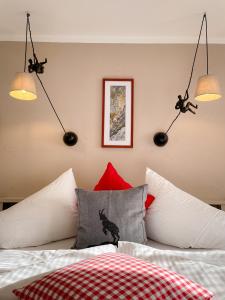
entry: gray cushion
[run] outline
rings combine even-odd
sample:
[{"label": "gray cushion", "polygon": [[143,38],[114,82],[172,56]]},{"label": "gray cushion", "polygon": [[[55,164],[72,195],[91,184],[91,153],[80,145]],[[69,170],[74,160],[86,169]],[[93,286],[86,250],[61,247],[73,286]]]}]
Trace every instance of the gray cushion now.
[{"label": "gray cushion", "polygon": [[137,187],[128,190],[104,191],[88,191],[81,189],[76,189],[78,201],[79,215],[79,225],[77,239],[73,248],[80,249],[99,245],[112,243],[118,246],[118,241],[127,241],[141,243],[145,243],[146,239],[145,224],[144,225],[145,207],[144,206],[147,194],[147,185]]}]

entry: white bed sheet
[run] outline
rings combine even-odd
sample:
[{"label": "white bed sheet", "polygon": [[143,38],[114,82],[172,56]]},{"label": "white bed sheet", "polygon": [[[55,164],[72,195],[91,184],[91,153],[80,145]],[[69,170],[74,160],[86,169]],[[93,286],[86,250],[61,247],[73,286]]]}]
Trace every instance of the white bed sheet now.
[{"label": "white bed sheet", "polygon": [[[74,241],[74,238],[65,240],[38,247],[34,247],[24,250],[0,250],[0,288],[0,299],[9,300],[16,299],[12,293],[13,289],[23,286],[37,278],[56,269],[105,252],[119,252],[128,254],[148,261],[177,272],[196,282],[201,284],[210,290],[215,294],[215,299],[221,300],[225,299],[225,251],[219,250],[180,249],[160,244],[152,241],[148,241],[148,245],[144,245],[126,242],[119,242],[118,248],[112,245],[99,246],[82,250],[69,250]],[[45,250],[54,248],[59,250]]]},{"label": "white bed sheet", "polygon": [[75,237],[67,239],[66,239],[53,242],[39,246],[32,247],[20,248],[18,250],[32,251],[39,250],[53,250],[66,249],[70,249],[73,245],[75,241]]}]

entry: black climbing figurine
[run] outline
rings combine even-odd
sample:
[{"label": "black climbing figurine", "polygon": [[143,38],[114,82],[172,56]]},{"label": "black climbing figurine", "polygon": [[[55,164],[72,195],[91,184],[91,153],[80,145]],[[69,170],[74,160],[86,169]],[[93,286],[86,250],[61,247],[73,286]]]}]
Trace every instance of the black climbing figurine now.
[{"label": "black climbing figurine", "polygon": [[45,73],[44,72],[44,64],[48,63],[47,62],[47,58],[45,58],[45,61],[41,62],[39,62],[35,53],[33,54],[34,56],[34,60],[31,59],[31,58],[27,61],[29,62],[28,69],[29,73],[35,72],[39,74]]},{"label": "black climbing figurine", "polygon": [[185,112],[189,111],[194,114],[196,114],[196,112],[190,108],[192,107],[196,109],[198,108],[198,105],[195,105],[190,102],[190,101],[186,103],[185,102],[189,99],[189,95],[187,90],[183,99],[181,95],[178,95],[178,99],[179,99],[176,104],[175,109],[181,109],[179,110],[183,113],[187,113]]}]

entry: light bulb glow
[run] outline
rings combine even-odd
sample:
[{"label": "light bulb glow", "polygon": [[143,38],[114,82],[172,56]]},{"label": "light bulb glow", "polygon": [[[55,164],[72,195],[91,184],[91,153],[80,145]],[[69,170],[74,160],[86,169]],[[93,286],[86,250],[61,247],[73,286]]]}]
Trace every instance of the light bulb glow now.
[{"label": "light bulb glow", "polygon": [[217,78],[213,75],[203,75],[205,76],[201,76],[198,80],[196,89],[195,98],[198,101],[212,101],[220,99],[222,96],[220,90],[219,82],[218,82]]},{"label": "light bulb glow", "polygon": [[11,89],[9,93],[10,96],[16,99],[21,100],[29,101],[30,100],[35,100],[37,97],[35,83],[33,78],[31,74],[23,72],[19,73],[17,73],[11,85]]}]

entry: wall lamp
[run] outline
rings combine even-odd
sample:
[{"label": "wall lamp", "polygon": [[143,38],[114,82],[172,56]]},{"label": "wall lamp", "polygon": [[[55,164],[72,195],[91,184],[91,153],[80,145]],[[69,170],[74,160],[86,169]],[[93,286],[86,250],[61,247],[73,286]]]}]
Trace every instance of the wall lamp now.
[{"label": "wall lamp", "polygon": [[209,75],[209,66],[208,43],[208,38],[207,17],[205,12],[202,19],[199,35],[197,43],[195,50],[194,57],[192,65],[191,72],[187,87],[183,97],[180,95],[178,95],[178,100],[174,108],[179,111],[176,117],[171,123],[168,128],[166,132],[158,132],[153,136],[154,143],[158,146],[163,146],[167,144],[168,140],[168,133],[174,123],[182,113],[186,113],[188,111],[194,114],[196,113],[195,111],[198,107],[198,105],[195,105],[189,101],[188,102],[189,96],[189,90],[191,83],[195,64],[198,50],[199,48],[200,40],[204,22],[205,24],[205,36],[206,40],[205,44],[206,48],[206,74],[202,76],[198,79],[197,85],[195,93],[195,100],[200,101],[212,101],[221,98],[220,88],[217,79],[214,75]]},{"label": "wall lamp", "polygon": [[[30,15],[28,12],[26,15],[27,19],[26,24],[26,36],[25,47],[24,64],[24,68],[23,72],[18,72],[12,82],[11,87],[9,94],[12,97],[19,100],[23,100],[28,101],[37,99],[37,95],[35,82],[33,77],[31,73],[35,74],[47,98],[54,113],[57,118],[60,125],[64,133],[63,138],[64,143],[69,146],[74,146],[78,140],[78,136],[74,132],[70,131],[66,131],[59,116],[56,111],[44,85],[39,75],[44,73],[44,66],[47,62],[47,58],[42,62],[40,62],[37,57],[35,52],[31,29],[30,20]],[[27,70],[27,58],[28,36],[28,32],[29,34],[30,40],[32,48],[32,53],[33,57],[28,60],[29,65],[28,66],[28,73]]]}]

